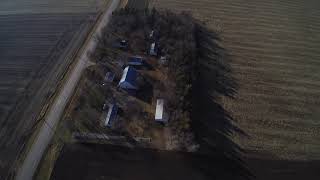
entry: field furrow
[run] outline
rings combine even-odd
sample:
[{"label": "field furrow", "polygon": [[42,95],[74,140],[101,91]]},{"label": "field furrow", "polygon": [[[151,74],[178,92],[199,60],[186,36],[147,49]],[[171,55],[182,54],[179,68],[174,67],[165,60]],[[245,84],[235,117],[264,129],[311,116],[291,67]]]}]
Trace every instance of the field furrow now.
[{"label": "field furrow", "polygon": [[317,108],[320,104],[320,50],[320,18],[319,1],[313,0],[302,1],[298,0],[263,0],[259,1],[235,0],[193,0],[189,1],[175,0],[153,0],[149,5],[161,8],[167,8],[177,11],[189,11],[196,17],[206,22],[213,30],[217,30],[222,40],[222,44],[230,58],[233,74],[239,86],[235,100],[223,98],[222,102],[227,111],[231,112],[239,127],[251,137],[247,140],[237,136],[233,137],[243,148],[257,152],[263,152],[275,157],[287,159],[320,159],[320,129],[319,124],[320,112]]}]

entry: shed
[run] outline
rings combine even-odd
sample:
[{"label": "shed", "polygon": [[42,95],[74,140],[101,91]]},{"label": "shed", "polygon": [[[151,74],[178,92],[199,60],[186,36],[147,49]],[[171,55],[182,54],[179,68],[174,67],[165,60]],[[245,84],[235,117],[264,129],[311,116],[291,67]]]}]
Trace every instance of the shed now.
[{"label": "shed", "polygon": [[149,38],[152,39],[154,38],[154,30],[152,30],[149,35]]},{"label": "shed", "polygon": [[136,81],[138,74],[136,70],[132,67],[131,66],[127,66],[123,71],[122,77],[119,83],[119,87],[123,89],[134,90],[138,89],[138,87]]},{"label": "shed", "polygon": [[159,60],[159,63],[163,65],[167,65],[168,64],[168,60],[166,56],[161,56]]},{"label": "shed", "polygon": [[124,50],[128,49],[128,41],[124,39],[120,39],[116,40],[113,44],[114,49],[115,48],[124,49]]},{"label": "shed", "polygon": [[113,82],[114,78],[115,78],[115,74],[112,72],[107,72],[104,78],[104,82],[103,84],[104,86],[106,82],[107,83]]},{"label": "shed", "polygon": [[111,103],[110,105],[109,103],[109,107],[106,118],[105,119],[104,125],[108,127],[111,127],[114,121],[116,120],[117,116],[118,107],[115,103]]},{"label": "shed", "polygon": [[165,103],[163,99],[157,99],[156,107],[155,120],[155,121],[165,123],[167,123],[169,118],[168,119],[168,115],[165,111],[164,103],[165,105]]},{"label": "shed", "polygon": [[129,57],[128,65],[137,66],[142,66],[143,64],[143,58],[140,56],[133,56]]},{"label": "shed", "polygon": [[149,54],[153,56],[157,56],[157,50],[156,43],[154,42],[153,43],[152,42],[150,46],[150,50]]}]

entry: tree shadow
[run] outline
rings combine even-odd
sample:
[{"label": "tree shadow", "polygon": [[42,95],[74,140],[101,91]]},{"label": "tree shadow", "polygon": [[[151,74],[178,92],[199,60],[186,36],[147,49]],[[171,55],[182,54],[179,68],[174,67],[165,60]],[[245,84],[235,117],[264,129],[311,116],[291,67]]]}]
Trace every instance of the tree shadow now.
[{"label": "tree shadow", "polygon": [[139,90],[137,90],[136,97],[137,98],[145,102],[150,104],[152,103],[152,99],[154,94],[154,87],[152,82],[153,80],[149,78],[145,77],[144,77],[142,81],[144,81],[138,84],[140,84],[139,86]]},{"label": "tree shadow", "polygon": [[[224,155],[217,153],[210,156],[206,154],[166,151],[162,151],[139,147],[131,148],[120,146],[101,144],[78,143],[64,145],[52,171],[51,180],[64,180],[75,179],[79,180],[104,179],[133,180],[131,179],[148,180],[170,180],[174,179],[195,180],[208,180],[214,179],[225,180],[242,179],[234,177],[239,177],[239,167],[230,159],[227,160]],[[260,159],[250,159],[249,161],[258,175],[258,179],[265,180],[273,179],[278,180],[288,179],[292,180],[309,179],[318,179],[319,175],[319,167],[320,161],[298,161],[270,160]],[[248,175],[242,172],[243,177]]]},{"label": "tree shadow", "polygon": [[[68,179],[97,179],[100,177],[107,177],[111,179],[127,180],[128,179],[141,179],[170,180],[175,179],[196,180],[222,179],[224,180],[232,178],[231,173],[225,173],[222,177],[221,172],[225,172],[225,168],[230,169],[230,164],[226,164],[224,159],[220,160],[220,156],[208,156],[203,154],[182,152],[166,151],[162,151],[146,148],[141,148],[137,147],[133,148],[129,148],[121,146],[94,144],[83,143],[81,144],[69,144],[65,145],[54,167],[51,179],[57,179],[61,180]],[[215,162],[220,165],[212,170],[212,162]],[[203,173],[205,170],[206,174]]]},{"label": "tree shadow", "polygon": [[237,92],[237,84],[232,76],[232,72],[229,65],[230,59],[225,49],[219,45],[221,40],[215,32],[210,31],[200,24],[198,24],[196,31],[199,60],[198,75],[193,87],[193,98],[192,96],[193,107],[191,115],[192,121],[192,126],[197,140],[200,144],[200,152],[218,158],[218,160],[209,164],[211,165],[201,165],[199,166],[207,176],[214,178],[231,179],[252,179],[253,176],[244,162],[242,156],[244,152],[239,145],[232,141],[230,136],[236,134],[245,138],[249,136],[234,124],[234,120],[230,113],[226,111],[219,101],[220,98],[224,96],[233,99]]},{"label": "tree shadow", "polygon": [[151,64],[145,61],[144,62],[144,70],[154,71],[155,69]]}]

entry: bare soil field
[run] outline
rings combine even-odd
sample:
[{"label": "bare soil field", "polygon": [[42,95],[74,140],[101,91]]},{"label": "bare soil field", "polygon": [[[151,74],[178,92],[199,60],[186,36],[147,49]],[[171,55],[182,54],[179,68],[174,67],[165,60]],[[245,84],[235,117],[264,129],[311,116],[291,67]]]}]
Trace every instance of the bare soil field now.
[{"label": "bare soil field", "polygon": [[126,7],[129,8],[133,9],[137,9],[141,10],[145,9],[149,7],[149,0],[128,0]]},{"label": "bare soil field", "polygon": [[155,0],[149,4],[158,8],[167,8],[179,11],[191,11],[195,16],[204,21],[214,30],[220,33],[221,43],[229,57],[233,74],[238,84],[238,88],[233,99],[223,97],[219,99],[225,109],[236,120],[236,125],[246,133],[249,138],[234,136],[234,140],[243,148],[248,150],[267,153],[272,158],[307,160],[320,159],[320,112],[318,108],[320,103],[319,93],[320,87],[320,59],[320,37],[319,2],[311,0],[303,1],[274,0],[262,1],[227,0],[197,0],[185,1]]},{"label": "bare soil field", "polygon": [[[193,0],[189,1],[169,0],[154,0],[149,3],[151,7],[170,9],[177,11],[189,11],[196,17],[204,22],[219,35],[217,39],[225,55],[216,55],[209,58],[215,58],[217,62],[226,61],[231,65],[231,74],[234,78],[237,85],[232,90],[231,99],[227,92],[216,91],[210,92],[214,98],[198,97],[204,102],[202,107],[213,114],[211,121],[212,126],[206,126],[212,133],[218,145],[224,150],[229,148],[233,151],[239,149],[244,151],[246,156],[245,161],[251,173],[259,179],[318,179],[319,175],[318,171],[320,155],[320,112],[318,108],[320,103],[319,93],[320,89],[320,50],[320,38],[319,1],[310,0],[304,1],[275,0],[261,1],[229,0]],[[204,87],[209,85],[218,87],[226,82],[222,79],[219,83],[214,80],[218,77],[213,74],[204,81]],[[229,133],[236,128],[238,133]],[[212,67],[208,63],[208,70]],[[203,114],[200,119],[204,119]],[[237,128],[232,127],[234,124]]]},{"label": "bare soil field", "polygon": [[[70,61],[65,61],[65,57],[71,57],[73,52],[68,52],[67,50],[73,51],[76,46],[68,43],[72,41],[74,43],[82,39],[78,37],[86,32],[88,22],[85,14],[81,14],[65,15],[61,14],[57,15],[43,15],[18,15],[2,16],[0,20],[3,27],[0,32],[0,36],[2,40],[1,48],[1,52],[0,84],[1,88],[0,92],[1,130],[1,154],[7,155],[2,157],[10,157],[11,154],[19,150],[19,146],[25,141],[21,139],[29,134],[32,126],[35,122],[38,114],[43,106],[46,99],[52,95],[60,78]],[[79,31],[79,27],[84,27],[83,32]],[[74,35],[79,38],[73,39]]]},{"label": "bare soil field", "polygon": [[1,42],[0,47],[0,136],[0,180],[8,171],[8,169],[18,157],[26,141],[32,132],[39,113],[44,106],[46,101],[54,92],[65,71],[70,64],[73,56],[83,41],[94,20],[99,9],[95,8],[96,3],[89,4],[90,0],[78,2],[79,4],[69,1],[22,1],[18,0],[16,1],[2,1],[0,4],[0,38]]},{"label": "bare soil field", "polygon": [[0,14],[2,15],[15,14],[30,14],[47,13],[51,14],[52,13],[81,13],[96,12],[98,8],[100,8],[102,3],[106,2],[102,0],[45,0],[2,0],[1,3],[0,10]]}]

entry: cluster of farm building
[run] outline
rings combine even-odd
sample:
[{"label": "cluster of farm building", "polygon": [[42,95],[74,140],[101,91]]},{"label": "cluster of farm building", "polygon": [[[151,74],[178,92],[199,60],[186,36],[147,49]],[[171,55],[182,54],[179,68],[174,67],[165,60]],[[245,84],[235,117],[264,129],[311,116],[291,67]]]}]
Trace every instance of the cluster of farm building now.
[{"label": "cluster of farm building", "polygon": [[154,10],[147,12],[134,12],[124,9],[114,14],[110,24],[97,39],[99,42],[96,49],[91,55],[91,61],[96,64],[89,67],[84,77],[83,88],[79,88],[79,97],[73,109],[72,119],[76,120],[72,131],[84,133],[83,138],[88,139],[86,134],[95,133],[94,136],[98,135],[119,136],[129,139],[143,138],[152,139],[151,143],[141,143],[144,145],[167,150],[192,148],[197,146],[194,140],[194,136],[191,130],[190,116],[193,78],[197,75],[194,70],[196,65],[196,48],[194,36],[195,25],[191,21],[190,17],[186,14],[177,15],[165,12],[161,13]]},{"label": "cluster of farm building", "polygon": [[[138,71],[142,69],[152,71],[150,63],[148,62],[149,58],[156,59],[157,63],[161,65],[165,66],[167,62],[167,59],[164,55],[159,58],[158,53],[158,48],[156,38],[155,31],[152,30],[149,35],[150,41],[150,47],[148,51],[143,55],[134,55],[125,57],[125,62],[117,63],[123,69],[121,77],[119,81],[120,82],[116,82],[117,90],[126,92],[128,96],[134,96],[140,91],[145,91],[139,85],[139,78],[143,75]],[[104,111],[102,120],[105,127],[112,128],[117,122],[119,106],[116,98],[107,98],[103,106],[103,111]],[[156,100],[155,106],[154,121],[158,123],[167,124],[169,120],[169,114],[166,108],[166,99],[159,97]],[[122,51],[127,51],[129,44],[129,40],[118,38],[111,47]],[[117,74],[111,71],[107,71],[103,80],[102,85],[105,86],[112,86],[115,80],[116,75]]]}]

